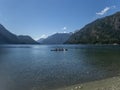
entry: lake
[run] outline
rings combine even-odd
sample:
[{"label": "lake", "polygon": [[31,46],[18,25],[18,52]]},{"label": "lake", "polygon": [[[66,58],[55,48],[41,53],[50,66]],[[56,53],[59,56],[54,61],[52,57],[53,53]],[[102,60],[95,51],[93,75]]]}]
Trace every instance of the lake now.
[{"label": "lake", "polygon": [[[106,78],[120,75],[120,46],[108,45],[1,45],[0,48],[0,90],[55,90],[55,89],[68,86],[81,83],[92,81]],[[67,51],[62,52],[56,51],[51,51],[51,50],[56,48],[66,48],[69,50]]]}]

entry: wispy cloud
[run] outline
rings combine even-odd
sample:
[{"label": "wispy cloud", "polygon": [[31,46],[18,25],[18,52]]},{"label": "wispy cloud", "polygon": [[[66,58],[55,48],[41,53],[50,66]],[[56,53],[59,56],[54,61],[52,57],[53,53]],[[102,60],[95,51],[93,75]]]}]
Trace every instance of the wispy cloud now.
[{"label": "wispy cloud", "polygon": [[101,16],[107,13],[109,10],[114,9],[117,7],[115,5],[110,7],[105,7],[104,9],[99,12],[96,13],[96,15],[101,15]]},{"label": "wispy cloud", "polygon": [[116,7],[115,5],[110,7],[113,9],[117,8]]},{"label": "wispy cloud", "polygon": [[108,7],[104,8],[102,11],[95,13],[98,15],[103,15],[110,10],[110,7]]}]

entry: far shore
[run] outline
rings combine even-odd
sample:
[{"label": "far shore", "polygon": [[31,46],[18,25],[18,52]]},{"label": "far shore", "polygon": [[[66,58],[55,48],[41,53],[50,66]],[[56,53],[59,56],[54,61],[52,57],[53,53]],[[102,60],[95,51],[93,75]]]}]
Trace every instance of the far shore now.
[{"label": "far shore", "polygon": [[56,89],[57,90],[120,90],[120,76],[116,76],[118,77],[114,77],[110,78],[97,81],[90,82],[82,84],[79,84],[67,87]]}]

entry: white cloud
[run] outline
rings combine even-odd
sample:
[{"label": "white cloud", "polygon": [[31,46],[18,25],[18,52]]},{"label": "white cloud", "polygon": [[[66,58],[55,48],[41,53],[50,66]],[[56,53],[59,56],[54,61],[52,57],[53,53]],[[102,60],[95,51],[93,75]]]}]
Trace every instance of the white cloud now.
[{"label": "white cloud", "polygon": [[99,15],[103,15],[108,11],[110,10],[110,7],[107,7],[105,8],[101,11],[95,14]]},{"label": "white cloud", "polygon": [[62,30],[66,30],[67,28],[68,27],[63,27]]},{"label": "white cloud", "polygon": [[63,33],[67,33],[65,30]]},{"label": "white cloud", "polygon": [[101,16],[107,13],[109,10],[114,9],[117,7],[115,5],[110,7],[105,7],[104,9],[99,12],[96,13],[96,15],[101,15]]}]

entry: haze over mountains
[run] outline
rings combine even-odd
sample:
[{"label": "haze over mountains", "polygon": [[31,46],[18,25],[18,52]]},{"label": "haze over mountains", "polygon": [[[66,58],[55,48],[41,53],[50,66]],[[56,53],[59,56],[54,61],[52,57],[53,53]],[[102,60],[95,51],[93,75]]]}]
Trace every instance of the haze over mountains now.
[{"label": "haze over mountains", "polygon": [[37,41],[41,44],[62,44],[66,42],[72,34],[73,33],[57,33],[55,34],[54,34],[44,39],[42,38]]},{"label": "haze over mountains", "polygon": [[4,26],[0,24],[0,44],[38,44],[38,42],[41,44],[65,44],[63,43],[72,44],[120,44],[120,12],[118,12],[114,14],[103,18],[99,19],[96,20],[91,23],[88,24],[84,27],[78,31],[74,33],[57,33],[50,36],[44,39],[43,38],[38,40],[38,41],[33,40],[30,36],[26,36],[22,35],[18,36],[8,31]]},{"label": "haze over mountains", "polygon": [[18,36],[8,31],[4,26],[0,24],[0,44],[39,44],[29,36],[24,36],[22,35]]},{"label": "haze over mountains", "polygon": [[95,21],[89,24],[88,24],[84,27],[75,33],[68,39],[66,43],[73,44],[82,44],[80,43],[85,44],[120,44],[120,12],[118,12],[114,14],[110,16],[109,16],[99,19],[98,19]]}]

